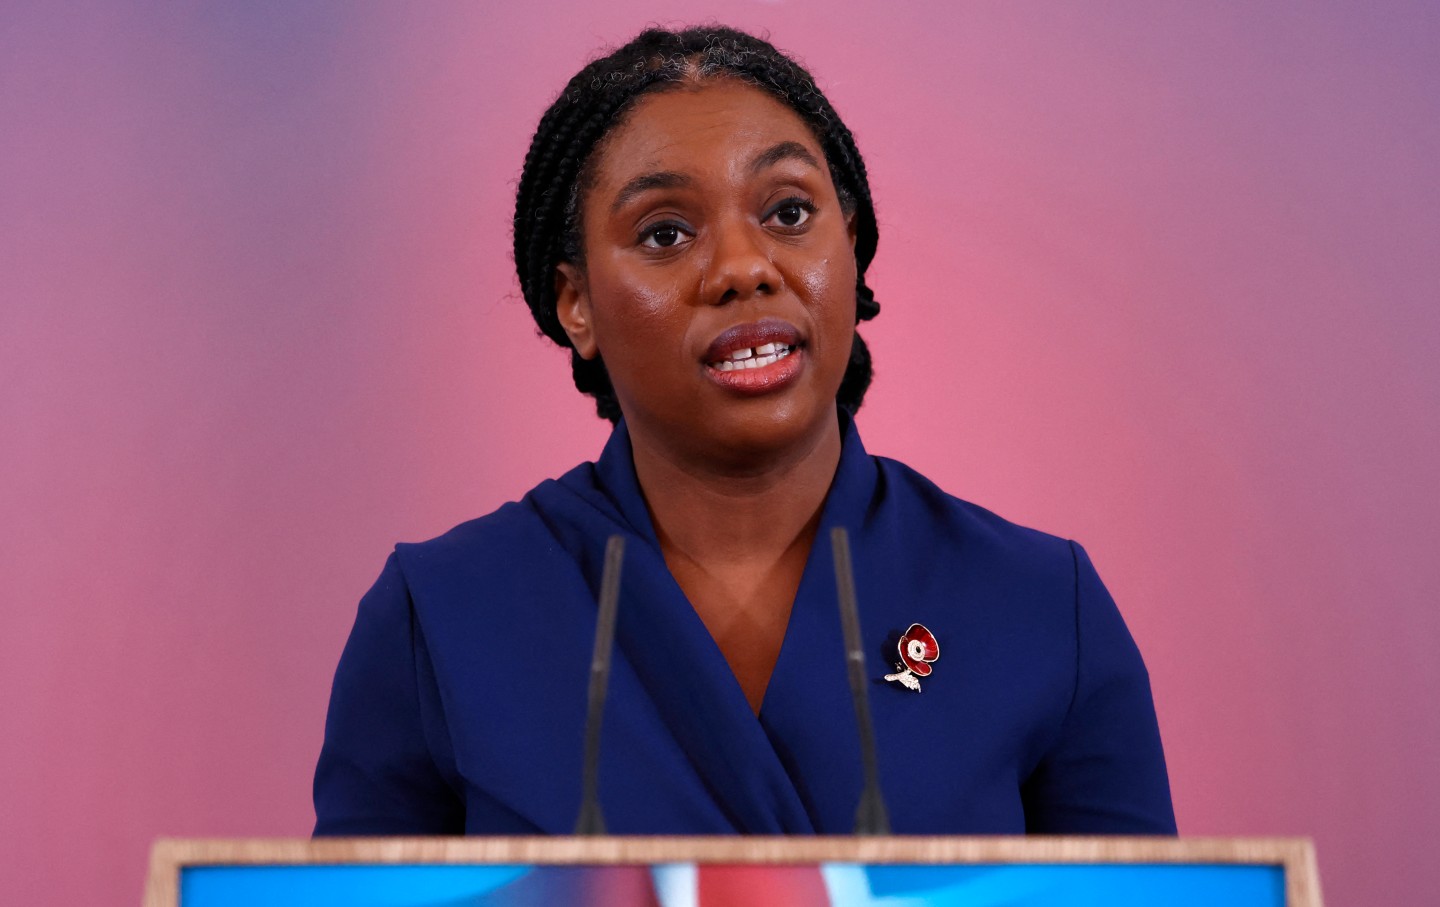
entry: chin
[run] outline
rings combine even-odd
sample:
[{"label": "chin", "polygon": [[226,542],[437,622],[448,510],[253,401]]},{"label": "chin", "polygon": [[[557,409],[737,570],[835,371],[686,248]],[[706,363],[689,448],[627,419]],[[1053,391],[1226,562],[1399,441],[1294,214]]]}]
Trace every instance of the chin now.
[{"label": "chin", "polygon": [[711,452],[736,465],[769,465],[775,458],[806,451],[822,440],[827,427],[838,420],[833,402],[823,406],[812,403],[800,405],[798,401],[773,401],[760,398],[741,402],[740,406],[728,407],[724,415],[717,413],[713,432],[707,433],[717,449]]}]

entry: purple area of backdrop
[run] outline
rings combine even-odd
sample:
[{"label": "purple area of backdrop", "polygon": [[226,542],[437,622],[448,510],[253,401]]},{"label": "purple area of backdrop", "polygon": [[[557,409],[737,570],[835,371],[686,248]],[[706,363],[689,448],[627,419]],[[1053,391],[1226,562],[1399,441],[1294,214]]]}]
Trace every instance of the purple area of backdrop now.
[{"label": "purple area of backdrop", "polygon": [[[395,540],[428,538],[597,453],[606,431],[570,387],[565,357],[535,337],[509,267],[507,213],[529,134],[544,107],[583,59],[655,18],[652,4],[39,4],[0,13],[0,597],[0,873],[8,899],[39,906],[134,901],[154,835],[304,835],[329,680],[356,605]],[[948,489],[1020,522],[1082,540],[1120,603],[1149,660],[1184,833],[1315,835],[1330,904],[1421,903],[1440,887],[1430,841],[1439,822],[1440,549],[1440,16],[1434,3],[686,3],[664,7],[677,22],[715,18],[761,30],[810,64],[868,154],[883,232],[871,280],[885,311],[867,330],[879,371],[861,422],[870,449],[909,461]]]}]

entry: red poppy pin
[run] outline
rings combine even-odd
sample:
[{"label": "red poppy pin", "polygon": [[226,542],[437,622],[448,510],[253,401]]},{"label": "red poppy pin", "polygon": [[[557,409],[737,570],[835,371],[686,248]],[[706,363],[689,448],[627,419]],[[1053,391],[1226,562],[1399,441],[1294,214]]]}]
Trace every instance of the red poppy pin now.
[{"label": "red poppy pin", "polygon": [[885,681],[897,681],[907,688],[919,692],[921,688],[918,678],[929,676],[933,670],[931,664],[939,658],[939,647],[934,635],[929,629],[919,623],[913,623],[900,638],[897,649],[902,663],[896,665],[897,673],[884,675]]}]

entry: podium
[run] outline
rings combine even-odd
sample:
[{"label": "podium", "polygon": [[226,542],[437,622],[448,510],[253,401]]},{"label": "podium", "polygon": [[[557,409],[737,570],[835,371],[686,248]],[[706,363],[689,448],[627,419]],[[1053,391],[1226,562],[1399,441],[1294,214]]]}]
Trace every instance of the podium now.
[{"label": "podium", "polygon": [[272,907],[418,907],[556,905],[571,907],[721,907],[754,904],[769,907],[1026,907],[1136,907],[1163,904],[1173,907],[1322,907],[1313,843],[1299,838],[1011,837],[730,837],[506,837],[157,840],[152,849],[144,907],[232,907],[262,904]]}]

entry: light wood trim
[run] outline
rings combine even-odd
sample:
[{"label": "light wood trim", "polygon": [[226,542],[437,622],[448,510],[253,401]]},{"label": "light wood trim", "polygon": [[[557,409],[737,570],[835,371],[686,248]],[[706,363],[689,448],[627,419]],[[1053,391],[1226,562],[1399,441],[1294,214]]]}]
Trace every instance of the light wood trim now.
[{"label": "light wood trim", "polygon": [[1294,857],[1286,861],[1286,877],[1287,881],[1286,898],[1287,907],[1323,907],[1318,868],[1318,860],[1313,843],[1310,839],[1293,839],[1302,846]]},{"label": "light wood trim", "polygon": [[171,839],[158,839],[152,846],[144,893],[144,907],[178,907],[180,870],[182,865],[191,865],[191,861],[184,859],[184,845],[190,842]]},{"label": "light wood trim", "polygon": [[1019,863],[1221,863],[1283,865],[1287,877],[1287,907],[1322,907],[1313,842],[1300,838],[1037,837],[672,837],[488,837],[256,839],[158,839],[153,847],[144,907],[176,907],[181,866],[226,865],[521,863],[550,864],[643,864],[673,862],[778,864],[831,862],[945,864]]}]

